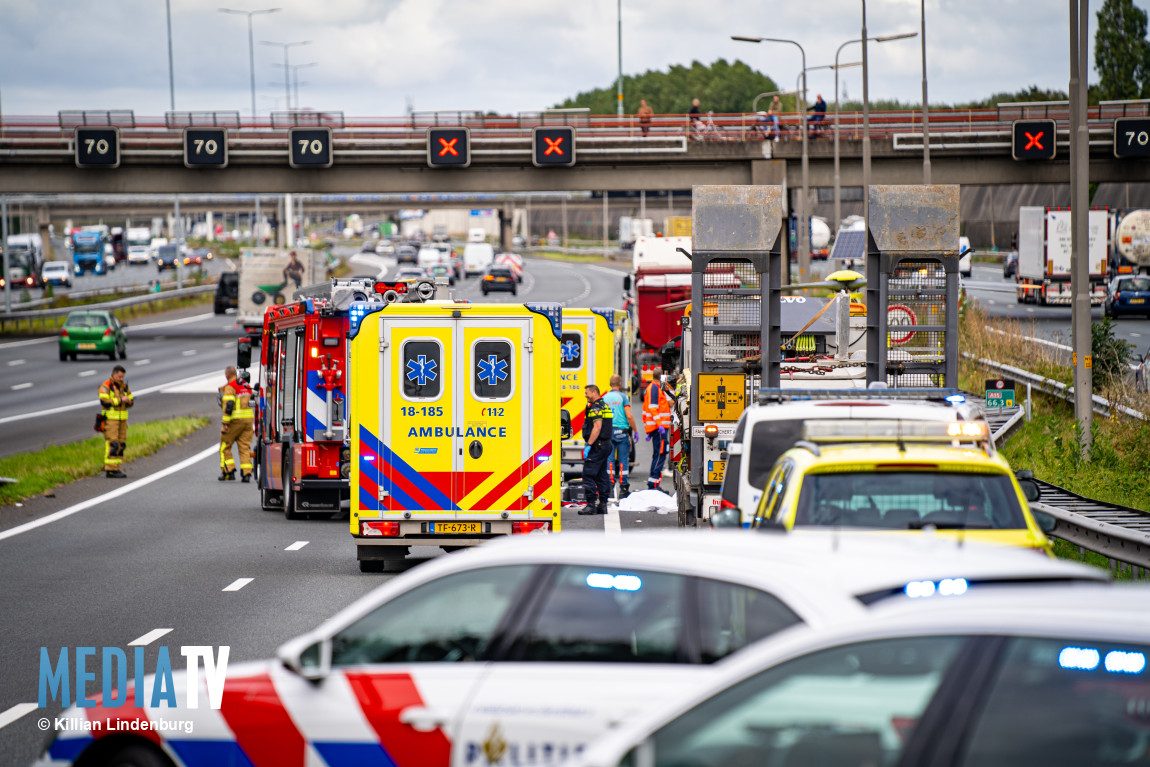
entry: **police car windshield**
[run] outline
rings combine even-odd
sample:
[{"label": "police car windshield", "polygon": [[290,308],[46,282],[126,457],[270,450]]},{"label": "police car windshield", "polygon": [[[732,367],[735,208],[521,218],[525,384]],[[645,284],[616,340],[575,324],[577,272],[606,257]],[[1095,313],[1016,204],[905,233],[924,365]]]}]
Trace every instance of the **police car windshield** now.
[{"label": "police car windshield", "polygon": [[952,473],[928,471],[884,471],[871,473],[853,472],[808,475],[803,481],[795,521],[796,525],[860,527],[892,529],[920,529],[929,525],[942,529],[1020,529],[1026,526],[1020,505],[1009,475],[999,474]]}]

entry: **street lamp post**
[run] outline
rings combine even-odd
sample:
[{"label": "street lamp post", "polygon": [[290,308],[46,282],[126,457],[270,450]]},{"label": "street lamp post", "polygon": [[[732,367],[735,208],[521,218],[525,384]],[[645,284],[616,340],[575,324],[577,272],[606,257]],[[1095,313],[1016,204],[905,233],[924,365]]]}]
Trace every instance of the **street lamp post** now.
[{"label": "street lamp post", "polygon": [[803,95],[806,91],[806,74],[805,51],[799,43],[793,40],[776,38],[740,36],[731,36],[732,40],[756,43],[765,42],[775,42],[791,44],[800,49],[802,70],[801,76],[802,84],[800,98],[802,102],[800,107],[802,131],[802,144],[801,171],[802,189],[798,207],[797,236],[799,280],[803,281],[807,278],[810,266],[809,228],[808,215],[809,177],[808,138],[806,129],[805,102]]},{"label": "street lamp post", "polygon": [[261,41],[261,44],[273,46],[279,46],[283,48],[284,58],[284,76],[285,98],[289,111],[291,108],[291,102],[289,50],[291,47],[309,45],[313,41],[307,40],[284,43],[283,42]]},{"label": "street lamp post", "polygon": [[[291,71],[291,79],[294,96],[294,108],[298,110],[300,108],[299,103],[298,87],[300,83],[298,77],[298,73],[299,69],[317,66],[318,62],[310,62],[305,64],[291,65],[287,68]],[[277,63],[272,66],[281,67],[284,66]],[[289,110],[291,107],[291,102],[289,102]]]},{"label": "street lamp post", "polygon": [[622,55],[622,35],[621,12],[621,0],[617,0],[618,68],[617,105],[617,115],[622,117],[624,113],[623,90]]},{"label": "street lamp post", "polygon": [[923,106],[923,147],[924,151],[923,162],[924,185],[931,185],[931,171],[929,137],[929,110],[927,94],[926,42],[925,27],[925,0],[921,0],[920,8],[921,12],[922,76]]},{"label": "street lamp post", "polygon": [[249,36],[249,56],[250,72],[252,117],[254,121],[257,113],[254,67],[254,43],[252,17],[258,14],[269,14],[278,12],[282,10],[281,8],[273,8],[248,11],[225,8],[219,8],[217,12],[236,15],[242,15],[247,16]]},{"label": "street lamp post", "polygon": [[[835,230],[836,237],[842,222],[841,207],[840,149],[839,106],[838,71],[840,67],[838,60],[841,51],[848,45],[861,43],[860,39],[846,41],[836,49],[835,63],[832,67],[835,71],[835,106],[834,129],[834,199]],[[877,36],[868,39],[877,42],[884,42],[914,37],[918,33],[902,33],[891,35]],[[861,61],[849,65],[853,66],[860,65]],[[841,65],[843,69],[848,65]]]},{"label": "street lamp post", "polygon": [[167,35],[168,47],[169,69],[170,101],[170,107],[171,111],[175,112],[174,87],[174,64],[172,44],[171,19],[170,0],[166,0]]}]

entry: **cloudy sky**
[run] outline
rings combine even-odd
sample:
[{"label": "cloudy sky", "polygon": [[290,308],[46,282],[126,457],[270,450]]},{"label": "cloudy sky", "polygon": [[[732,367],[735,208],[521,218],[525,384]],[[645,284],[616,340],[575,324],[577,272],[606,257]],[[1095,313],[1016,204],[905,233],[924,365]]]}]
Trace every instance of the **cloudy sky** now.
[{"label": "cloudy sky", "polygon": [[[491,110],[507,113],[545,108],[581,91],[612,84],[616,73],[616,0],[281,0],[255,4],[228,0],[171,0],[176,110],[251,110],[247,18],[218,13],[221,4],[245,10],[281,6],[280,13],[255,17],[255,78],[259,113],[285,108],[282,49],[259,41],[312,41],[290,50],[291,64],[316,64],[298,70],[300,106],[342,111],[349,116],[392,116],[415,110]],[[61,109],[133,109],[137,115],[160,115],[170,107],[165,0],[0,0],[0,106],[4,114],[52,115]],[[794,82],[801,63],[793,45],[734,43],[728,36],[740,34],[796,39],[806,49],[808,67],[831,63],[840,43],[860,36],[861,0],[622,0],[623,68],[629,74],[681,64],[741,59],[785,85]],[[930,102],[955,102],[1036,85],[1067,88],[1068,3],[1052,0],[926,0]],[[917,39],[871,46],[871,98],[921,99],[921,48]],[[867,31],[872,35],[919,30],[919,0],[870,0]],[[810,88],[832,97],[833,74],[825,71],[809,73]],[[842,82],[851,97],[861,97],[861,72],[856,68],[842,71]],[[840,61],[857,61],[857,45],[845,48]],[[1091,40],[1101,0],[1091,1]],[[1150,8],[1150,0],[1135,0],[1139,7]]]}]

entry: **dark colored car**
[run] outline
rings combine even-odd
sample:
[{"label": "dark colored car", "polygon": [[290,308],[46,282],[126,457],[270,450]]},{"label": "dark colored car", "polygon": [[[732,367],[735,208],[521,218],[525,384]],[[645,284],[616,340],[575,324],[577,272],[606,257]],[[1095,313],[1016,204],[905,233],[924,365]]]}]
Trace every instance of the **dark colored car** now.
[{"label": "dark colored car", "polygon": [[220,275],[216,288],[214,299],[214,314],[223,314],[230,308],[238,308],[239,273],[235,272],[225,272]]},{"label": "dark colored car", "polygon": [[1018,255],[1017,251],[1012,251],[1007,254],[1003,269],[1003,279],[1012,277],[1017,274],[1018,266]]},{"label": "dark colored car", "polygon": [[177,262],[180,258],[179,253],[179,246],[174,244],[164,245],[157,248],[156,257],[157,271],[163,271],[167,269],[176,269],[178,265]]},{"label": "dark colored car", "polygon": [[417,263],[418,257],[418,249],[408,244],[404,244],[397,247],[395,252],[395,256],[397,263]]},{"label": "dark colored car", "polygon": [[1115,317],[1127,314],[1139,314],[1150,316],[1150,276],[1136,275],[1121,275],[1114,278],[1108,286],[1104,306],[1104,311],[1107,317]]},{"label": "dark colored car", "polygon": [[109,359],[115,360],[118,354],[120,359],[126,359],[126,337],[122,326],[111,312],[86,310],[73,312],[68,315],[59,334],[58,345],[60,362],[67,359],[76,360],[78,354],[92,354],[107,355]]},{"label": "dark colored car", "polygon": [[504,266],[493,265],[487,268],[482,276],[481,289],[484,296],[492,292],[503,291],[517,295],[517,280],[511,269]]}]

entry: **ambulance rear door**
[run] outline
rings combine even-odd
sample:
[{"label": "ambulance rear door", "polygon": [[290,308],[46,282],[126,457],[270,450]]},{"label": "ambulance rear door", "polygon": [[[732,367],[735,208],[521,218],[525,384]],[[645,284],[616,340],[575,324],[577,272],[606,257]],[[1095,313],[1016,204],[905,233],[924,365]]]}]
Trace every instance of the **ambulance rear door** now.
[{"label": "ambulance rear door", "polygon": [[564,311],[560,345],[560,373],[561,379],[560,396],[561,408],[568,410],[572,419],[572,438],[564,442],[582,450],[584,441],[581,433],[586,403],[584,389],[587,384],[596,382],[596,372],[595,335],[596,317],[587,310]]},{"label": "ambulance rear door", "polygon": [[456,349],[461,358],[458,363],[460,374],[455,377],[461,416],[457,421],[456,454],[456,496],[459,501],[459,518],[507,513],[509,519],[529,517],[528,505],[536,497],[538,480],[550,473],[534,471],[541,465],[533,450],[533,421],[532,356],[531,319],[522,315],[504,318],[465,318],[458,320]]},{"label": "ambulance rear door", "polygon": [[362,453],[377,464],[382,518],[402,517],[404,512],[417,512],[424,519],[454,520],[456,510],[453,495],[457,453],[453,431],[458,419],[455,331],[456,319],[421,316],[389,317],[380,315],[380,392],[381,402],[376,440],[361,426]]}]

